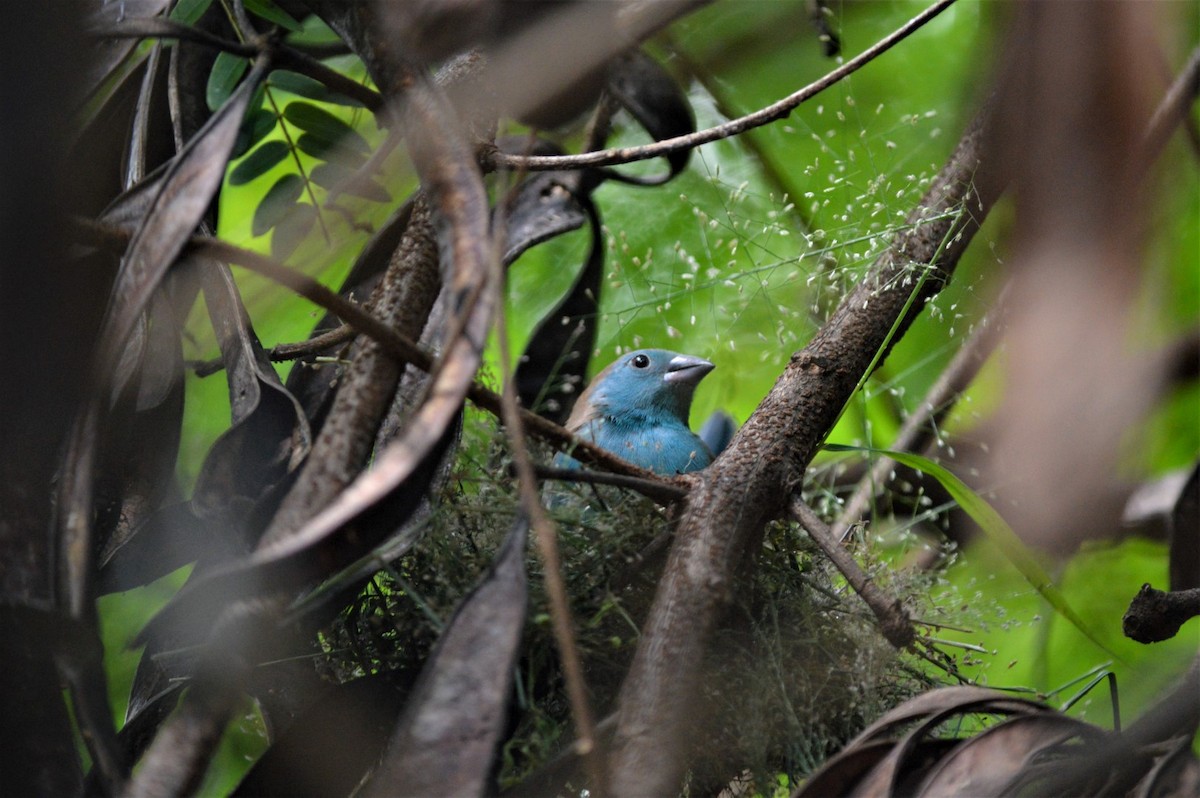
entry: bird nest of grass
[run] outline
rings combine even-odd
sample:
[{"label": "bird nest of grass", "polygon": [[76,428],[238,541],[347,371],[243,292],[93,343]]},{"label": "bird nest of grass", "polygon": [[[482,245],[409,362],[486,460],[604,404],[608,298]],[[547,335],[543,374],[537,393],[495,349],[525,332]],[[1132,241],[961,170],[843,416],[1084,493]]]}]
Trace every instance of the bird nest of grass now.
[{"label": "bird nest of grass", "polygon": [[[810,773],[878,714],[934,684],[928,668],[893,648],[881,636],[872,615],[795,523],[771,523],[730,605],[705,662],[704,697],[689,720],[697,730],[688,793],[715,794],[736,775],[749,773],[756,784],[777,784],[784,773],[792,780]],[[377,672],[418,671],[459,601],[486,571],[516,517],[518,500],[503,437],[494,427],[476,419],[467,425],[455,464],[434,503],[419,544],[378,573],[319,635],[322,674],[331,681],[344,682]],[[578,644],[595,713],[600,719],[612,712],[670,546],[672,512],[630,491],[584,484],[558,488],[553,510]],[[573,729],[541,577],[542,566],[531,545],[528,558],[530,593],[525,635],[516,674],[510,736],[504,746],[500,785],[503,789],[524,779],[571,743]],[[896,573],[870,561],[866,567],[915,610],[922,611],[931,576]]]}]

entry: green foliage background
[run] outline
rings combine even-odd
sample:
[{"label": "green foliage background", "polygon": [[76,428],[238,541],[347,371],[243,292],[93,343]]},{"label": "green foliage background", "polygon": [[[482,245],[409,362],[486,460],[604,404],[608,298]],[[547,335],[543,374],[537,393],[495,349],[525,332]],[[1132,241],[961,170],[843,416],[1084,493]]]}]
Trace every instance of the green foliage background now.
[{"label": "green foliage background", "polygon": [[[685,173],[659,190],[608,183],[596,195],[608,238],[604,304],[594,368],[630,347],[661,346],[710,358],[718,366],[697,391],[693,424],[722,407],[743,422],[772,385],[783,366],[881,249],[949,152],[985,90],[1002,23],[1002,5],[962,0],[913,37],[774,125],[698,149]],[[692,15],[651,48],[690,88],[701,128],[770,103],[824,74],[835,64],[822,56],[802,2],[724,2]],[[1049,610],[1030,586],[984,541],[959,554],[932,601],[966,631],[941,633],[982,648],[963,658],[965,672],[988,685],[1052,691],[1111,659]],[[986,309],[1001,275],[1011,208],[1001,205],[975,240],[949,289],[923,314],[830,436],[830,441],[884,447]],[[1195,621],[1175,640],[1149,648],[1126,641],[1120,634],[1120,614],[1141,583],[1166,584],[1166,550],[1161,543],[1131,540],[1091,545],[1068,562],[1050,564],[1067,598],[1122,659],[1110,665],[1119,678],[1122,712],[1132,718],[1181,671],[1200,643]],[[1191,179],[1164,181],[1152,207],[1138,346],[1157,346],[1200,321],[1200,193],[1184,142],[1177,136],[1160,161],[1164,176],[1182,162]],[[511,270],[507,312],[515,352],[569,283],[587,251],[587,233],[583,230],[529,251]],[[1141,480],[1190,463],[1200,449],[1200,390],[1194,385],[1170,398],[1141,429],[1130,430],[1126,477]],[[178,574],[148,588],[102,601],[115,711],[122,717],[136,654],[123,645],[181,579]],[[190,377],[179,480],[189,487],[211,442],[229,423],[224,381]],[[305,338],[320,311],[268,284],[240,274],[258,334],[268,346]],[[336,287],[368,235],[336,213],[322,212],[330,238],[314,228],[291,261]],[[833,3],[847,56],[866,48],[924,7],[919,1]],[[272,182],[298,166],[287,159],[265,176],[221,193],[220,236],[268,252],[268,237],[251,238],[249,218]],[[1002,355],[987,366],[948,424],[946,433],[967,436],[996,404],[1003,390]],[[1163,7],[1169,61],[1179,64],[1200,21],[1200,11],[1190,3]],[[189,357],[210,358],[217,350],[199,309],[192,317]],[[237,761],[254,755],[254,734],[230,736],[230,770],[205,790],[228,787]],[[390,160],[385,183],[397,204],[415,181],[398,155]],[[898,561],[919,542],[879,524],[871,533]],[[1072,710],[1100,725],[1109,724],[1108,697],[1097,689]],[[329,107],[377,145],[383,137],[363,110]],[[346,208],[376,226],[386,218],[391,206],[345,199]],[[640,142],[645,135],[626,125],[614,143]],[[361,65],[346,57],[334,63],[361,79]]]}]

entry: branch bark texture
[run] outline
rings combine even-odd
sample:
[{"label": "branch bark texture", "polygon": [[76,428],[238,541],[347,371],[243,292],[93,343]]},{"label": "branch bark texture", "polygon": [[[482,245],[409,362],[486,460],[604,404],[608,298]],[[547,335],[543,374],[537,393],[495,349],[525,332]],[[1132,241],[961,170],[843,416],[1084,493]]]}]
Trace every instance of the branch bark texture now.
[{"label": "branch bark texture", "polygon": [[[350,367],[337,392],[330,415],[299,478],[263,538],[267,543],[296,529],[323,508],[361,472],[371,452],[377,432],[405,365],[372,338],[361,338],[354,346]],[[418,338],[427,320],[440,286],[437,237],[431,212],[424,202],[419,202],[403,239],[369,305],[370,313],[411,340]]]},{"label": "branch bark texture", "polygon": [[[784,511],[789,497],[800,488],[805,469],[879,350],[887,346],[889,332],[899,317],[896,341],[931,297],[946,283],[969,241],[1002,187],[1002,181],[980,172],[980,153],[989,115],[985,110],[972,122],[950,158],[908,220],[912,227],[899,232],[865,279],[848,296],[806,348],[794,354],[776,384],[715,464],[689,478],[693,486],[651,612],[618,702],[619,719],[612,760],[611,788],[616,795],[656,795],[676,792],[686,764],[687,714],[696,694],[701,663],[714,627],[734,588],[734,574],[761,528]],[[919,271],[927,266],[933,270],[910,304]]]}]

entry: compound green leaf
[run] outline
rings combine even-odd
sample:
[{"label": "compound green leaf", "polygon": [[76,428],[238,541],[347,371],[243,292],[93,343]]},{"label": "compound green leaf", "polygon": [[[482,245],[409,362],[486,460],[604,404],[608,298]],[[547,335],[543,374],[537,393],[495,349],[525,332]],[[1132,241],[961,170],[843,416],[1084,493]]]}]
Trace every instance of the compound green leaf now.
[{"label": "compound green leaf", "polygon": [[346,122],[327,111],[311,104],[302,102],[293,102],[284,109],[284,117],[290,123],[328,145],[336,144],[365,154],[369,152],[370,148],[366,140]]},{"label": "compound green leaf", "polygon": [[252,152],[234,168],[229,177],[229,184],[234,185],[242,185],[251,181],[266,173],[285,159],[291,151],[286,142],[279,140],[273,140],[264,143]]},{"label": "compound green leaf", "polygon": [[261,236],[279,224],[296,205],[304,189],[304,180],[295,173],[282,176],[268,191],[256,209],[252,221],[252,236]]}]

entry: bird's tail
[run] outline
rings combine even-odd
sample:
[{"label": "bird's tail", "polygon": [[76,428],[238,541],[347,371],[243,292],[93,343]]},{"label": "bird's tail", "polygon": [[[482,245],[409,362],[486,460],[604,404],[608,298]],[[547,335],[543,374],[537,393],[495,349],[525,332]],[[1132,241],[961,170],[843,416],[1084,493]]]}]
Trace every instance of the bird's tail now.
[{"label": "bird's tail", "polygon": [[726,412],[719,410],[713,412],[704,423],[697,434],[709,448],[714,457],[720,454],[728,444],[736,430],[736,424],[733,418]]}]

